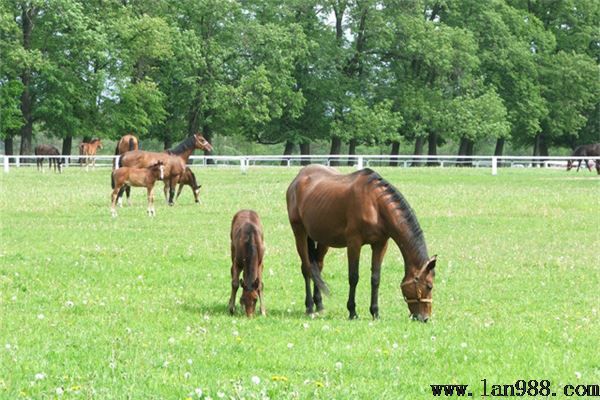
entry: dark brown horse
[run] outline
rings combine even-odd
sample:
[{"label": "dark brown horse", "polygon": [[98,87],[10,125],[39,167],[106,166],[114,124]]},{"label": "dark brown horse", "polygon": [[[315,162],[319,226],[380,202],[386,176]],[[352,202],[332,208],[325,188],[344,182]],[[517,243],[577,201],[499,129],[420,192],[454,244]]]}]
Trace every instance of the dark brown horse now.
[{"label": "dark brown horse", "polygon": [[123,167],[116,169],[112,172],[113,191],[111,197],[111,213],[113,217],[117,216],[115,206],[119,190],[125,185],[147,188],[147,197],[148,201],[147,212],[149,216],[155,216],[154,201],[154,187],[156,180],[164,180],[164,167],[163,162],[159,160],[148,168],[137,168]]},{"label": "dark brown horse", "polygon": [[[311,165],[302,169],[289,186],[286,196],[289,220],[293,231],[305,281],[305,298],[306,312],[312,314],[315,303],[318,311],[323,309],[321,292],[327,293],[328,289],[321,276],[323,261],[329,247],[347,248],[350,291],[347,305],[350,319],[356,318],[355,294],[359,276],[359,263],[361,247],[367,243],[372,249],[371,282],[371,300],[370,311],[374,319],[379,317],[378,294],[381,264],[390,238],[398,245],[404,260],[404,276],[401,288],[412,318],[426,322],[431,314],[431,303],[436,257],[429,258],[423,234],[413,210],[398,190],[371,169],[364,169],[345,176],[332,168],[316,165]],[[311,297],[311,277],[314,283],[314,297]]]},{"label": "dark brown horse", "polygon": [[90,163],[94,169],[95,167],[95,156],[98,149],[102,149],[103,147],[101,140],[97,138],[93,138],[89,143],[83,142],[79,144],[80,163],[85,163],[86,169],[90,169],[89,168]]},{"label": "dark brown horse", "polygon": [[[590,144],[578,146],[571,154],[572,157],[589,157],[590,159],[594,159],[596,169],[598,174],[600,174],[600,142],[595,144]],[[572,160],[568,160],[567,165],[567,172],[573,167],[574,161]],[[585,159],[585,165],[591,173],[591,168],[588,163],[588,159]],[[579,171],[582,161],[583,160],[578,160],[577,172]]]},{"label": "dark brown horse", "polygon": [[[54,165],[54,171],[61,173],[61,167],[63,162],[63,158],[52,157],[54,156],[60,156],[60,151],[54,146],[46,144],[42,144],[37,146],[34,150],[35,155],[40,156],[46,155],[51,157],[48,157],[49,165],[49,169],[52,169],[52,165]],[[36,158],[37,168],[43,172],[43,157],[38,157],[40,158]]]},{"label": "dark brown horse", "polygon": [[[212,151],[212,147],[208,141],[199,133],[187,138],[174,149],[165,151],[164,153],[142,151],[138,150],[134,151],[129,151],[120,157],[117,165],[129,167],[145,168],[160,160],[164,163],[165,169],[165,183],[169,189],[169,197],[168,201],[169,205],[174,205],[174,200],[175,188],[181,177],[184,173],[187,161],[194,150],[198,149]],[[119,194],[119,199],[123,193],[123,188]]]},{"label": "dark brown horse", "polygon": [[[197,182],[195,175],[192,170],[188,167],[186,167],[184,173],[181,177],[179,181],[179,185],[175,199],[178,199],[181,193],[184,186],[186,185],[190,186],[193,192],[196,204],[200,202],[199,197],[200,189],[202,185]],[[164,192],[165,190],[165,198],[166,196],[167,186],[165,185]]]},{"label": "dark brown horse", "polygon": [[[231,242],[231,254],[232,264],[231,268],[232,288],[228,309],[232,315],[235,311],[235,301],[237,290],[241,284],[242,292],[240,303],[244,306],[247,317],[252,317],[255,311],[257,300],[260,300],[260,311],[262,316],[266,315],[263,299],[263,284],[262,279],[264,247],[263,231],[259,216],[253,210],[242,210],[236,213],[232,221],[230,234]],[[244,279],[239,279],[242,272]]]}]

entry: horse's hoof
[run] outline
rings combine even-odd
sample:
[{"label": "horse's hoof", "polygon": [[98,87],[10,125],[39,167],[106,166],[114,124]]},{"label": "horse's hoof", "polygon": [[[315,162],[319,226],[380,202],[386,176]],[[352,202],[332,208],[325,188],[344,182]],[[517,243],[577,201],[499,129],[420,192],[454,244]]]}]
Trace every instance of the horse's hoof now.
[{"label": "horse's hoof", "polygon": [[358,316],[355,312],[354,314],[350,314],[349,316],[349,320],[353,320],[358,319]]}]

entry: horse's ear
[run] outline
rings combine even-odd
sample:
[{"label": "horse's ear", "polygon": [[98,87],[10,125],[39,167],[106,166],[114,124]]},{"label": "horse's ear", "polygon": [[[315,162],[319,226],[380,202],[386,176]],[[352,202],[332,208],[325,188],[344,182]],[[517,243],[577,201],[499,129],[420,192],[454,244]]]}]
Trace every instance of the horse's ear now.
[{"label": "horse's ear", "polygon": [[434,269],[436,265],[437,255],[434,255],[434,256],[430,258],[427,264],[426,269],[429,273],[430,272]]}]

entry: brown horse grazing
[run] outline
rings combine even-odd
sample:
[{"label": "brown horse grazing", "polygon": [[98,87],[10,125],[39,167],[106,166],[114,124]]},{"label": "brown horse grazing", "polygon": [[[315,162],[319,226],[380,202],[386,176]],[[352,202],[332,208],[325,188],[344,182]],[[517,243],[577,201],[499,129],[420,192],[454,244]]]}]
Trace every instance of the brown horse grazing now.
[{"label": "brown horse grazing", "polygon": [[[289,220],[293,231],[305,281],[305,298],[306,312],[312,315],[315,302],[318,311],[323,309],[321,292],[327,293],[328,289],[321,276],[323,261],[329,247],[347,248],[350,291],[347,305],[350,319],[356,318],[355,292],[359,277],[359,263],[361,248],[365,243],[372,247],[371,292],[370,311],[374,319],[379,317],[378,296],[381,264],[390,238],[398,245],[404,260],[404,276],[401,288],[412,318],[425,322],[430,318],[433,282],[436,257],[429,258],[424,237],[416,217],[406,200],[393,186],[372,170],[367,168],[347,175],[342,174],[331,168],[318,165],[311,165],[303,168],[289,186],[286,196]],[[314,281],[314,297],[311,297],[310,278]]]},{"label": "brown horse grazing", "polygon": [[[165,183],[169,189],[169,195],[168,204],[173,206],[174,200],[175,188],[185,170],[185,165],[193,151],[197,149],[212,151],[212,147],[208,141],[199,133],[187,138],[174,149],[168,150],[164,153],[141,151],[139,150],[127,152],[120,157],[119,165],[129,167],[145,168],[159,160],[163,161],[165,168]],[[122,189],[118,197],[122,197]]]},{"label": "brown horse grazing", "polygon": [[[190,186],[193,192],[196,204],[200,202],[199,195],[200,189],[202,185],[197,183],[196,177],[192,170],[188,167],[186,167],[184,173],[181,177],[179,181],[179,185],[177,193],[175,199],[178,199],[181,193],[184,186],[186,185]],[[165,184],[164,190],[166,198],[167,187]]]},{"label": "brown horse grazing", "polygon": [[153,190],[156,180],[164,180],[164,166],[162,161],[158,161],[150,167],[144,168],[138,168],[122,167],[113,171],[112,174],[114,184],[111,199],[111,213],[113,217],[117,216],[115,206],[119,190],[125,185],[140,187],[147,187],[148,203],[147,212],[149,216],[155,216],[154,201],[154,194]]},{"label": "brown horse grazing", "polygon": [[[571,154],[572,157],[588,157],[594,159],[596,169],[598,174],[600,174],[600,142],[595,144],[590,144],[578,146]],[[574,160],[568,160],[567,165],[567,172],[573,167]],[[587,168],[591,173],[591,168],[588,163],[588,160],[584,160]],[[576,171],[578,172],[580,168],[582,160],[578,160],[578,166]]]},{"label": "brown horse grazing", "polygon": [[[241,284],[243,291],[239,302],[245,307],[246,316],[253,317],[258,299],[260,300],[260,311],[262,316],[266,315],[263,299],[263,284],[262,280],[264,248],[263,231],[259,216],[253,210],[242,210],[236,213],[232,221],[230,237],[231,241],[231,254],[232,264],[231,268],[232,290],[228,308],[232,315],[235,311],[235,299],[238,288]],[[243,271],[243,280],[239,277]]]},{"label": "brown horse grazing", "polygon": [[103,147],[101,140],[97,138],[94,138],[88,143],[83,142],[79,144],[80,163],[85,163],[87,171],[91,162],[93,168],[95,168],[95,160],[94,156],[96,155],[98,149],[102,149]]},{"label": "brown horse grazing", "polygon": [[[46,144],[42,144],[37,146],[34,150],[35,155],[40,156],[46,155],[51,156],[60,156],[60,151],[54,146]],[[49,169],[52,169],[52,165],[54,165],[54,171],[56,172],[58,167],[58,172],[61,173],[61,166],[63,162],[63,158],[48,157],[49,165]],[[43,171],[43,157],[36,158],[37,169]]]}]

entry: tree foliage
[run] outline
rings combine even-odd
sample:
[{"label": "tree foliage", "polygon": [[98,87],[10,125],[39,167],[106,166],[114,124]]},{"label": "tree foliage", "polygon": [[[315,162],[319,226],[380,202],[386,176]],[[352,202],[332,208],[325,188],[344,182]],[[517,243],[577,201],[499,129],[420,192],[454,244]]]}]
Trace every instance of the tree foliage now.
[{"label": "tree foliage", "polygon": [[349,143],[351,153],[358,144],[414,143],[417,153],[426,141],[431,155],[440,143],[449,142],[472,147],[482,141],[498,140],[522,147],[534,146],[534,153],[545,154],[551,146],[574,146],[583,142],[598,141],[600,96],[598,69],[600,61],[600,2],[592,0],[543,1],[539,0],[295,0],[283,2],[272,0],[221,1],[215,0],[146,1],[7,0],[0,3],[0,137],[7,141],[20,135],[22,153],[30,152],[35,133],[64,139],[67,144],[75,137],[116,138],[127,132],[162,141],[166,147],[200,130],[210,139],[216,135],[234,135],[260,143],[286,143],[286,150],[318,140],[331,140],[331,153],[340,153],[342,143]]}]

